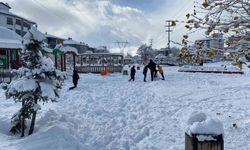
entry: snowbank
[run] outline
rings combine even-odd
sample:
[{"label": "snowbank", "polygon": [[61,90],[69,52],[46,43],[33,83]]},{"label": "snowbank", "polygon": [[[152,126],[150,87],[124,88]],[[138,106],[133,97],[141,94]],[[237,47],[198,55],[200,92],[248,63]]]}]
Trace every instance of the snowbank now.
[{"label": "snowbank", "polygon": [[179,69],[179,71],[229,71],[234,72],[238,72],[241,70],[238,67],[234,66],[226,66],[222,65],[220,66],[184,66]]}]

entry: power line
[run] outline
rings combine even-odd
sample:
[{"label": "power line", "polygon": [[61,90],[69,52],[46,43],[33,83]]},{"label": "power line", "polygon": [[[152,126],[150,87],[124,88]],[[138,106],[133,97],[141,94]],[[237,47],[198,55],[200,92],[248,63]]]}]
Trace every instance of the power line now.
[{"label": "power line", "polygon": [[124,56],[124,51],[128,43],[128,41],[116,41],[115,44],[116,42],[118,46],[122,55]]},{"label": "power line", "polygon": [[[168,50],[170,50],[170,33],[174,30],[171,30],[171,23],[174,21],[172,20],[166,20],[167,25],[166,23],[165,27],[167,27],[167,30],[166,31],[168,36],[168,40],[167,47],[168,45]],[[166,53],[165,55],[167,55],[167,50]]]}]

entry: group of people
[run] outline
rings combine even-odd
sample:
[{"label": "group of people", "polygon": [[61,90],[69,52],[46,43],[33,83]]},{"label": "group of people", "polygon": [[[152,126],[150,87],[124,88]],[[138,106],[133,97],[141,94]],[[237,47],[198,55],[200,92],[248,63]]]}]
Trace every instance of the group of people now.
[{"label": "group of people", "polygon": [[[144,78],[144,82],[146,82],[147,75],[148,69],[150,70],[151,80],[152,81],[154,81],[154,78],[157,77],[157,72],[159,72],[162,77],[162,80],[165,80],[164,74],[162,66],[158,65],[156,65],[156,64],[151,58],[148,64],[144,66],[143,71]],[[130,73],[130,77],[131,77],[129,81],[133,81],[131,80],[135,81],[135,77],[136,71],[135,66],[132,66]]]},{"label": "group of people", "polygon": [[[147,65],[144,66],[143,71],[144,78],[144,82],[146,82],[146,80],[148,69],[150,70],[151,80],[152,82],[156,76],[157,78],[157,72],[159,72],[162,77],[162,80],[165,80],[164,74],[162,66],[158,65],[156,65],[156,64],[151,58],[150,61]],[[72,77],[74,86],[69,88],[69,90],[71,90],[77,87],[78,82],[79,78],[79,76],[76,70],[74,70],[73,73]],[[135,66],[132,66],[130,73],[130,77],[131,77],[129,81],[135,81],[135,77],[136,71]]]}]

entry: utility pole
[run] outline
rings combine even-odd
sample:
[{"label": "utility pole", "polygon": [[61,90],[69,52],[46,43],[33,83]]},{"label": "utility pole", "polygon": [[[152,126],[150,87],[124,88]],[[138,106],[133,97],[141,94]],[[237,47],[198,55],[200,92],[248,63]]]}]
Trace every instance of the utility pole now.
[{"label": "utility pole", "polygon": [[117,41],[114,43],[118,43],[117,44],[120,49],[120,53],[124,56],[124,51],[128,43],[128,41]]},{"label": "utility pole", "polygon": [[[167,29],[166,31],[168,35],[168,41],[167,46],[168,44],[168,51],[170,51],[170,33],[174,30],[171,30],[171,22],[175,20],[166,20],[166,25],[164,26],[168,28]],[[167,50],[165,54],[167,57],[168,52],[167,54]]]},{"label": "utility pole", "polygon": [[151,38],[149,42],[150,44],[151,49],[152,49],[153,43],[153,39]]}]

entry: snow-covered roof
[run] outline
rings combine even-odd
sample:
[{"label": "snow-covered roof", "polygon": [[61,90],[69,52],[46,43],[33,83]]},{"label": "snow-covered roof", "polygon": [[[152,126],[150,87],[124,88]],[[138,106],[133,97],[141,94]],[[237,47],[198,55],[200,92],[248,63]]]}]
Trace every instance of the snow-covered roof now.
[{"label": "snow-covered roof", "polygon": [[7,4],[9,3],[6,3],[0,2],[0,5],[3,5],[8,8],[11,9],[11,7]]},{"label": "snow-covered roof", "polygon": [[122,54],[116,53],[81,53],[83,54],[78,54],[83,56],[88,55],[98,55],[101,56],[99,55],[108,56],[124,56]]},{"label": "snow-covered roof", "polygon": [[87,45],[85,43],[76,41],[71,39],[68,39],[64,41],[63,44],[68,45]]},{"label": "snow-covered roof", "polygon": [[131,57],[127,55],[127,56],[124,57],[124,60],[132,60],[132,58]]},{"label": "snow-covered roof", "polygon": [[59,37],[46,33],[45,33],[46,38],[47,37],[59,39],[64,39]]},{"label": "snow-covered roof", "polygon": [[162,54],[159,54],[154,58],[157,59],[165,59],[167,57]]},{"label": "snow-covered roof", "polygon": [[22,38],[16,33],[15,32],[4,27],[1,27],[0,25],[0,48],[9,49],[21,49],[22,47]]},{"label": "snow-covered roof", "polygon": [[73,52],[77,54],[78,54],[78,52],[76,48],[69,46],[64,46],[61,44],[57,44],[55,47],[55,49],[59,49],[61,51],[65,53],[66,52]]},{"label": "snow-covered roof", "polygon": [[86,51],[85,54],[92,54],[94,52],[90,51]]},{"label": "snow-covered roof", "polygon": [[69,46],[63,46],[59,49],[62,50],[64,52],[73,52],[77,54],[78,54],[78,52],[76,48]]}]

